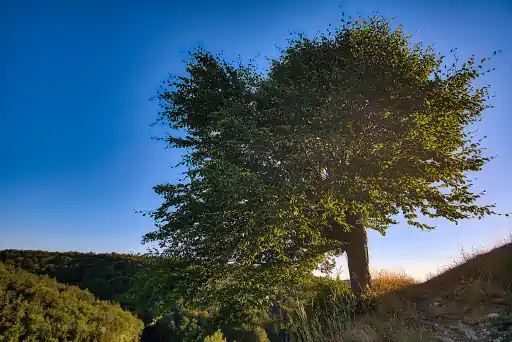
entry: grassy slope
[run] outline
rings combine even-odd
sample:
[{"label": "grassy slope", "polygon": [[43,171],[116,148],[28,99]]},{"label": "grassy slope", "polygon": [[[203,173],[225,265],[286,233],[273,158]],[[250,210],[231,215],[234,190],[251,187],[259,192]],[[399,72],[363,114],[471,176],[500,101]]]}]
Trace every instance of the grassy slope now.
[{"label": "grassy slope", "polygon": [[512,341],[512,243],[508,243],[487,252],[482,252],[471,255],[464,254],[461,262],[424,282],[410,285],[383,295],[380,299],[380,313],[386,313],[395,312],[400,309],[410,317],[417,317],[421,323],[432,328],[437,336],[448,337],[455,341],[477,340],[482,341]]},{"label": "grassy slope", "polygon": [[345,299],[335,301],[330,308],[307,318],[305,312],[295,323],[299,333],[298,342],[306,342],[379,341],[430,341],[434,340],[451,342],[456,341],[512,341],[512,242],[492,250],[472,255],[463,254],[463,259],[460,263],[423,283],[418,283],[404,274],[384,272],[374,275],[372,297],[377,306],[373,312],[360,315],[355,314],[351,308],[354,303]]},{"label": "grassy slope", "polygon": [[447,291],[451,291],[468,281],[485,280],[490,282],[500,287],[506,284],[512,284],[512,243],[509,243],[484,253],[478,254],[471,257],[466,256],[465,261],[425,282],[407,288],[405,292],[412,298],[418,298],[425,295],[434,296],[444,295]]}]

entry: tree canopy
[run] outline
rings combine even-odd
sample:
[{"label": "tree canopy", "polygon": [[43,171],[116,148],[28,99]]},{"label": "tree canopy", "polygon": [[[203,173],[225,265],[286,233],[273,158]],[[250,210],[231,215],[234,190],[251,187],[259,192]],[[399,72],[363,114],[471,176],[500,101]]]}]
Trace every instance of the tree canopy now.
[{"label": "tree canopy", "polygon": [[157,94],[162,110],[158,119],[172,131],[164,139],[170,148],[183,149],[184,178],[173,184],[157,185],[154,190],[165,200],[159,208],[148,213],[156,220],[157,229],[145,235],[144,242],[158,242],[163,257],[182,260],[182,268],[173,280],[174,288],[192,301],[207,302],[218,300],[220,292],[228,305],[266,305],[278,292],[296,285],[301,277],[321,265],[332,266],[332,257],[347,252],[352,288],[360,291],[369,284],[366,229],[374,229],[384,234],[401,214],[409,225],[424,229],[434,229],[422,218],[444,218],[454,222],[495,213],[493,205],[483,205],[478,201],[482,194],[473,192],[470,172],[480,171],[489,159],[471,129],[488,107],[488,86],[478,87],[473,82],[486,73],[484,57],[479,63],[472,57],[464,63],[446,64],[444,56],[421,44],[412,44],[411,37],[381,17],[342,19],[340,25],[312,38],[300,34],[291,39],[279,58],[271,59],[269,69],[261,73],[255,64],[232,63],[199,47],[191,52],[185,66],[186,76],[171,77]]}]

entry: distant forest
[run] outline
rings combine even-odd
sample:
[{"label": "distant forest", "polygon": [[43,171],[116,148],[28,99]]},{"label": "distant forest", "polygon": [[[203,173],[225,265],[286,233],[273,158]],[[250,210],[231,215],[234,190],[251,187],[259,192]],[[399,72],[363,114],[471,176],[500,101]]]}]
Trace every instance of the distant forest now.
[{"label": "distant forest", "polygon": [[53,252],[30,250],[0,250],[0,261],[6,265],[10,265],[21,268],[31,273],[39,275],[47,275],[62,283],[76,286],[82,289],[86,289],[102,300],[116,301],[123,305],[123,296],[130,288],[136,272],[144,266],[144,257],[137,255],[112,253],[104,254],[69,252]]}]

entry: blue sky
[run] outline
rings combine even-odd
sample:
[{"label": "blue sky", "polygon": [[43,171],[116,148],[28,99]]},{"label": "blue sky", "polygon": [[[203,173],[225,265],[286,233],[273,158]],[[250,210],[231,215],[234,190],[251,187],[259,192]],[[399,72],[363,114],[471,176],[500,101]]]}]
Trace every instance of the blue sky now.
[{"label": "blue sky", "polygon": [[[257,61],[264,64],[264,56],[277,56],[276,45],[283,47],[290,31],[300,31],[312,34],[339,20],[339,6],[349,14],[370,14],[376,11],[387,17],[395,17],[416,40],[435,45],[440,52],[447,53],[450,48],[458,48],[462,58],[474,53],[479,57],[490,55],[496,48],[504,51],[490,62],[498,70],[485,78],[496,96],[480,127],[480,134],[490,136],[485,144],[489,153],[497,156],[478,177],[475,189],[488,191],[487,202],[497,202],[499,211],[512,211],[512,183],[509,179],[512,158],[511,115],[512,63],[512,25],[507,22],[512,13],[512,3],[505,1],[349,1],[225,1],[155,2],[151,5],[135,2],[61,1],[47,2],[3,1],[0,5],[0,192],[0,248],[116,252],[145,251],[140,242],[141,236],[152,229],[152,222],[138,214],[134,210],[155,208],[161,201],[152,191],[152,185],[176,179],[176,171],[170,168],[180,156],[149,138],[161,132],[151,125],[158,109],[149,99],[169,73],[181,73],[187,50],[199,44],[215,52],[223,51],[228,58],[251,58],[261,54]],[[370,250],[373,268],[403,269],[417,277],[450,263],[459,253],[461,247],[490,246],[512,233],[510,218],[493,217],[478,221],[463,221],[457,226],[440,221],[437,231],[425,232],[402,225],[391,228],[385,238],[370,232]]]}]

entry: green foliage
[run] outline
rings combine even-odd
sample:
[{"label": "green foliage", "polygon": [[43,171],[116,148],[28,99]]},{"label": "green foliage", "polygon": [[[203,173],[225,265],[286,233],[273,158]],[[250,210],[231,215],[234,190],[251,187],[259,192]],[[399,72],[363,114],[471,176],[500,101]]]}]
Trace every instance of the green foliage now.
[{"label": "green foliage", "polygon": [[179,306],[174,306],[172,312],[163,316],[147,327],[144,332],[142,341],[176,341],[193,342],[202,341],[209,336],[215,335],[216,328],[220,328],[228,341],[266,342],[269,341],[267,334],[263,326],[267,321],[261,319],[262,313],[251,310],[247,312],[240,312],[241,317],[238,322],[245,321],[244,323],[223,322],[222,317],[202,311],[185,309]]},{"label": "green foliage", "polygon": [[82,289],[87,289],[100,299],[119,302],[123,305],[126,301],[123,297],[131,287],[135,275],[145,267],[145,258],[136,255],[118,254],[114,253],[104,254],[69,252],[62,253],[54,252],[23,250],[1,250],[0,255],[0,262],[17,267],[38,275],[47,275],[64,284],[75,285]]},{"label": "green foliage", "polygon": [[301,305],[302,305],[310,311],[314,309],[323,308],[335,298],[339,298],[342,296],[351,295],[349,284],[344,280],[321,277],[310,277],[304,281],[297,295]]},{"label": "green foliage", "polygon": [[213,335],[209,336],[204,339],[204,342],[227,342],[222,333],[220,330],[217,330]]},{"label": "green foliage", "polygon": [[143,337],[143,341],[159,341],[163,342],[168,341],[201,342],[208,336],[214,332],[210,316],[206,312],[202,311],[187,310],[179,307],[173,307],[172,312],[161,317],[148,327],[147,327]]},{"label": "green foliage", "polygon": [[266,332],[263,328],[259,327],[256,327],[254,330],[255,339],[253,340],[256,342],[269,342],[269,340],[268,336]]},{"label": "green foliage", "polygon": [[248,342],[270,342],[266,332],[263,328],[259,327],[245,328],[246,329],[229,327],[224,329],[227,337],[228,341],[243,342],[241,341]]},{"label": "green foliage", "polygon": [[[221,328],[228,341],[280,341],[290,330],[289,319],[297,307],[299,301],[307,307],[318,306],[333,294],[348,291],[347,282],[309,276],[305,277],[301,282],[296,293],[287,295],[279,294],[279,300],[263,311],[247,307],[233,314],[230,310],[223,310],[213,305],[208,308],[209,312],[185,309],[180,303],[181,299],[176,295],[183,292],[173,290],[173,284],[179,284],[181,263],[167,259],[163,261],[126,255],[67,253],[59,253],[36,251],[10,251],[0,251],[0,258],[11,265],[19,266],[38,274],[48,274],[60,280],[70,283],[74,280],[77,285],[94,284],[94,279],[104,276],[106,280],[123,276],[123,269],[128,276],[136,268],[138,272],[130,275],[130,290],[118,294],[124,306],[137,315],[147,324],[142,336],[142,341],[201,341],[206,336],[213,334],[216,328]],[[161,278],[167,275],[166,288],[161,288]],[[97,294],[112,293],[112,291],[102,292],[93,287]],[[166,296],[170,288],[175,296]],[[84,272],[84,276],[73,276],[81,271]],[[125,264],[134,262],[135,267]],[[118,269],[118,273],[111,272]]]},{"label": "green foliage", "polygon": [[0,341],[93,341],[138,341],[143,327],[143,323],[117,305],[95,299],[92,294],[76,287],[59,284],[47,276],[37,276],[16,268],[0,263]]},{"label": "green foliage", "polygon": [[475,81],[485,74],[484,59],[477,64],[474,57],[463,63],[450,65],[433,48],[411,43],[410,37],[380,17],[342,21],[340,26],[313,38],[298,35],[290,40],[278,59],[273,59],[266,73],[260,73],[254,64],[231,63],[200,48],[192,51],[185,67],[187,75],[172,78],[163,85],[158,97],[162,110],[159,120],[172,130],[163,140],[172,148],[184,149],[184,177],[179,183],[158,185],[153,189],[165,200],[161,207],[149,213],[157,222],[157,230],[145,235],[144,242],[158,242],[162,249],[161,257],[181,260],[180,272],[162,276],[173,281],[171,291],[178,293],[192,305],[220,305],[223,312],[237,313],[253,307],[266,308],[282,293],[296,290],[300,280],[318,266],[344,251],[345,233],[354,227],[347,219],[358,215],[365,226],[385,234],[387,228],[396,222],[396,215],[401,214],[410,225],[424,229],[434,228],[422,218],[444,218],[454,222],[467,218],[494,214],[493,205],[478,205],[481,194],[473,192],[469,173],[479,171],[490,158],[483,155],[481,144],[470,130],[488,107],[488,87],[475,87]]},{"label": "green foliage", "polygon": [[[237,322],[230,322],[231,326],[224,324],[229,319],[221,318],[217,315],[215,319],[205,311],[187,310],[178,305],[180,298],[176,296],[172,302],[169,297],[163,296],[173,284],[173,280],[168,278],[167,289],[163,292],[158,287],[159,283],[152,280],[163,272],[168,275],[171,270],[175,270],[175,277],[179,275],[180,263],[167,260],[164,264],[151,259],[132,255],[110,254],[78,253],[74,252],[64,253],[22,250],[5,250],[0,252],[0,260],[9,265],[23,268],[33,273],[53,277],[60,282],[75,285],[88,290],[101,299],[119,300],[123,307],[138,315],[147,325],[143,335],[143,341],[172,341],[178,340],[202,341],[203,336],[213,331],[214,324],[223,324],[227,329],[231,329],[236,336],[253,336],[252,330],[262,324],[265,315],[254,310],[239,313]],[[129,283],[123,283],[118,280],[129,278]],[[168,299],[164,302],[161,298]],[[214,313],[216,308],[211,308]],[[161,318],[155,319],[163,314]]]}]

